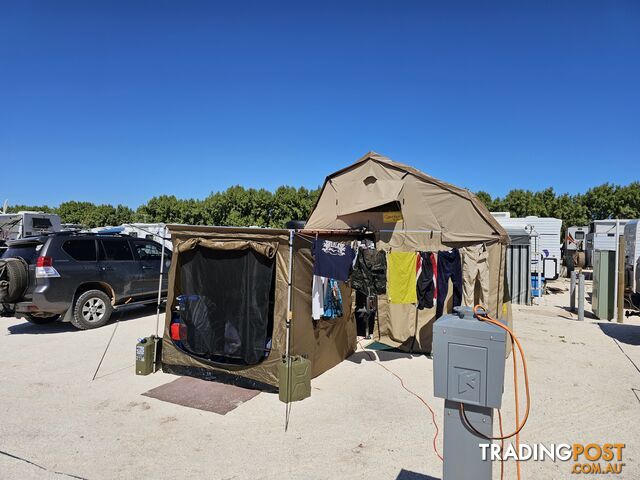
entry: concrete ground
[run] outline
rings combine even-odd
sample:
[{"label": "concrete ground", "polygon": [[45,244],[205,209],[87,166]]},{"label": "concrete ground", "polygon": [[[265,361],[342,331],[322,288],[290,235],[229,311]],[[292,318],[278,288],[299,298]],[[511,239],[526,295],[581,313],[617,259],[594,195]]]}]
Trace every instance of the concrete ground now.
[{"label": "concrete ground", "polygon": [[[428,357],[375,351],[376,363],[365,352],[357,352],[348,360],[312,381],[312,398],[293,404],[288,432],[284,432],[285,407],[274,394],[262,393],[224,416],[158,401],[140,394],[176,378],[163,373],[142,377],[133,374],[135,339],[155,332],[154,310],[144,309],[124,313],[96,381],[90,381],[115,324],[91,331],[77,331],[66,323],[39,327],[16,319],[0,319],[0,479],[82,478],[86,479],[139,478],[278,479],[286,478],[325,479],[330,478],[424,480],[441,478],[441,464],[432,447],[435,430],[429,411],[418,399],[400,387],[400,382],[376,362],[402,377],[407,387],[421,396],[434,408],[439,428],[442,424],[443,401],[433,397],[432,362]],[[522,433],[521,442],[570,443],[625,443],[623,478],[640,478],[640,322],[636,316],[623,325],[577,320],[562,307],[568,304],[567,293],[546,296],[541,306],[514,307],[515,327],[527,355],[532,395],[531,417]],[[522,478],[572,478],[570,462],[523,462]],[[508,359],[503,411],[505,431],[513,428],[512,365]],[[505,478],[516,478],[512,461],[506,465]],[[499,465],[494,465],[494,478],[499,478]]]}]

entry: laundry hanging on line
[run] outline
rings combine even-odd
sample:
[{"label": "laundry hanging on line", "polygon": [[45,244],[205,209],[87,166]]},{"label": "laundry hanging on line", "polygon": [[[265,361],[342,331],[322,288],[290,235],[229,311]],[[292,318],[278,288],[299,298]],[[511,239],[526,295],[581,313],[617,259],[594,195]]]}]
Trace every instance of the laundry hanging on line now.
[{"label": "laundry hanging on line", "polygon": [[449,280],[452,280],[453,290],[453,307],[461,305],[462,299],[462,269],[460,255],[458,249],[454,249],[450,251],[439,251],[437,257],[437,294],[436,319],[443,315],[444,305],[448,292],[449,284]]},{"label": "laundry hanging on line", "polygon": [[416,273],[417,257],[415,252],[390,252],[387,259],[388,261],[388,297],[391,304],[408,304],[417,303],[416,280]]},{"label": "laundry hanging on line", "polygon": [[347,281],[353,264],[355,253],[352,247],[346,243],[328,240],[318,239],[314,239],[312,247],[312,251],[314,258],[314,263],[313,274],[327,278],[343,281]]},{"label": "laundry hanging on line", "polygon": [[437,298],[437,255],[431,252],[417,252],[416,290],[417,291],[418,309],[433,308],[435,302]]},{"label": "laundry hanging on line", "polygon": [[338,283],[335,279],[328,279],[326,284],[324,306],[323,318],[328,319],[335,319],[343,316],[342,296],[340,290]]},{"label": "laundry hanging on line", "polygon": [[355,264],[349,280],[351,287],[367,295],[380,295],[386,293],[387,275],[387,263],[384,251],[378,251],[367,248],[365,249],[360,249],[356,258]]},{"label": "laundry hanging on line", "polygon": [[312,318],[315,320],[320,320],[324,315],[324,310],[325,294],[327,286],[328,279],[314,274],[312,285]]},{"label": "laundry hanging on line", "polygon": [[[490,280],[488,256],[488,251],[485,244],[461,248],[462,260],[463,282],[463,294],[464,304],[468,306],[474,306],[479,303],[488,304],[489,300],[489,284]],[[476,282],[480,283],[481,300],[475,297]]]}]

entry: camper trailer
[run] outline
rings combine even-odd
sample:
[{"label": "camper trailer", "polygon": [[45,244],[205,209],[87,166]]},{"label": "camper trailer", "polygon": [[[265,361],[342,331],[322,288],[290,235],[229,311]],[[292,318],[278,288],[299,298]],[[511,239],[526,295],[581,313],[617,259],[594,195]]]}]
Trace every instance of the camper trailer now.
[{"label": "camper trailer", "polygon": [[161,223],[133,223],[129,224],[124,224],[117,226],[98,227],[91,230],[96,233],[114,233],[125,234],[135,238],[142,238],[155,241],[161,244],[164,242],[165,248],[172,250],[172,244],[170,239],[170,235],[168,229],[165,233],[165,224]]},{"label": "camper trailer", "polygon": [[4,213],[0,214],[0,249],[2,249],[7,241],[37,235],[61,231],[61,221],[58,215],[49,213],[30,211],[22,211],[15,213]]},{"label": "camper trailer", "polygon": [[[562,220],[558,218],[530,216],[519,218],[512,218],[508,212],[490,212],[501,225],[504,229],[523,229],[531,234],[531,273],[536,274],[540,271],[545,278],[550,280],[557,279],[560,273],[561,255],[561,234]],[[540,270],[539,264],[540,262],[539,255],[543,258]]]},{"label": "camper trailer", "polygon": [[596,220],[591,222],[589,232],[587,236],[585,249],[586,255],[586,263],[588,267],[593,267],[594,251],[615,251],[617,247],[616,228],[616,222],[618,222],[618,236],[624,235],[624,231],[626,224],[631,221],[628,219],[608,219],[606,220]]},{"label": "camper trailer", "polygon": [[640,231],[639,224],[640,220],[632,220],[627,223],[624,228],[625,248],[625,288],[632,292],[636,292],[640,286],[636,282],[638,262],[640,258]]}]

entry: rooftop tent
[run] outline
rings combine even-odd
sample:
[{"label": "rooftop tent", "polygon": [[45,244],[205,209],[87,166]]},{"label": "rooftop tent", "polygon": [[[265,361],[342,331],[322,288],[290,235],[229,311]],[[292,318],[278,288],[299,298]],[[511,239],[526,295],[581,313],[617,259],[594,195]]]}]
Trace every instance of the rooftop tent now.
[{"label": "rooftop tent", "polygon": [[[163,336],[162,369],[168,373],[184,374],[266,390],[276,390],[278,383],[278,365],[286,350],[286,324],[288,305],[290,252],[293,261],[291,355],[305,355],[311,362],[312,376],[316,376],[339,363],[355,350],[356,332],[350,303],[351,289],[345,284],[340,285],[343,301],[343,316],[338,319],[311,321],[312,267],[311,241],[300,235],[294,235],[291,251],[289,245],[291,231],[272,229],[168,225],[174,252],[169,278],[166,323]],[[185,329],[176,338],[173,326]],[[335,236],[333,240],[342,240],[347,237]]]},{"label": "rooftop tent", "polygon": [[[509,315],[508,296],[504,286],[505,250],[510,237],[476,196],[469,191],[431,177],[416,169],[393,161],[374,152],[369,152],[352,165],[327,176],[318,199],[305,227],[309,230],[365,229],[374,233],[377,248],[387,251],[437,251],[474,245],[485,244],[489,253],[490,281],[490,298],[487,306],[492,315]],[[432,326],[436,308],[421,310],[410,304],[390,304],[383,294],[378,300],[378,316],[374,332],[379,341],[405,350],[431,352]]]}]

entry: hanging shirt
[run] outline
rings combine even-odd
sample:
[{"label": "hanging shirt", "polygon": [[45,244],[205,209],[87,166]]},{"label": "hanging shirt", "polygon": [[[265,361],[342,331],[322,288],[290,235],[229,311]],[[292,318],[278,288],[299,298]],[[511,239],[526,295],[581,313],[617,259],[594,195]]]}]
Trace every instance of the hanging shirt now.
[{"label": "hanging shirt", "polygon": [[406,304],[417,303],[416,281],[417,261],[417,257],[415,252],[392,252],[388,254],[388,295],[390,303],[395,304]]},{"label": "hanging shirt", "polygon": [[328,240],[316,239],[313,243],[314,266],[313,273],[316,275],[342,281],[347,281],[349,277],[350,272],[355,255],[355,253],[351,246],[345,243]]},{"label": "hanging shirt", "polygon": [[325,292],[324,311],[323,318],[330,319],[338,318],[343,316],[342,298],[338,283],[335,279],[328,279]]},{"label": "hanging shirt", "polygon": [[312,318],[315,320],[320,320],[324,315],[324,307],[325,295],[328,279],[320,276],[315,275],[313,276],[312,291]]}]

